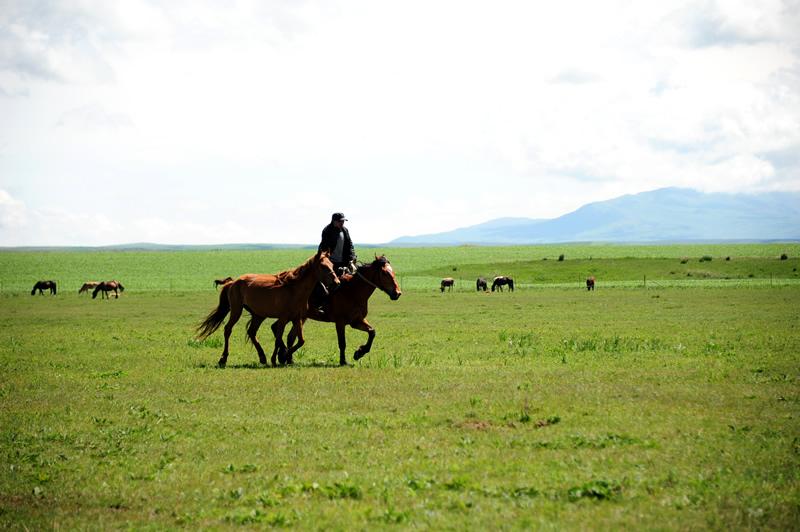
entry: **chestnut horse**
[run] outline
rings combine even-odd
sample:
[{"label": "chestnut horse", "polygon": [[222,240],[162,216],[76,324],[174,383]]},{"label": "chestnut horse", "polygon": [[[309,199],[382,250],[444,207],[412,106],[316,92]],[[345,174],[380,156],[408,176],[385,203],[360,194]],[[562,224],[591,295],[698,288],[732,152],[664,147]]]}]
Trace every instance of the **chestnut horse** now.
[{"label": "chestnut horse", "polygon": [[455,283],[455,279],[447,277],[449,278],[444,278],[441,280],[440,287],[441,292],[444,292],[446,287],[450,292]]},{"label": "chestnut horse", "polygon": [[[366,344],[360,346],[353,354],[354,360],[358,360],[370,351],[376,332],[366,319],[368,312],[368,301],[376,288],[386,293],[392,301],[398,300],[402,293],[396,281],[393,269],[385,256],[379,256],[370,265],[360,265],[353,275],[346,274],[342,276],[340,287],[331,293],[322,315],[311,307],[307,317],[318,321],[335,323],[340,354],[340,365],[347,365],[345,354],[346,345],[345,328],[348,324],[352,328],[366,332],[368,336]],[[292,354],[304,344],[303,334],[297,335],[297,330],[293,326],[287,336],[288,350],[285,363],[292,364]],[[293,346],[296,335],[299,342]]]},{"label": "chestnut horse", "polygon": [[79,294],[86,292],[87,292],[88,294],[89,290],[93,290],[95,288],[101,283],[98,282],[91,281],[83,284],[79,290],[78,293]]},{"label": "chestnut horse", "polygon": [[591,276],[586,279],[586,283],[587,291],[593,291],[595,287],[595,276]]},{"label": "chestnut horse", "polygon": [[124,287],[119,281],[113,280],[111,281],[106,281],[98,283],[94,290],[92,294],[92,299],[95,299],[98,293],[102,291],[101,298],[109,298],[109,292],[113,291],[116,298],[119,298],[119,293],[124,291]]},{"label": "chestnut horse", "polygon": [[216,279],[214,280],[214,284],[215,288],[216,288],[227,283],[228,282],[233,281],[232,277],[227,277],[223,279]]},{"label": "chestnut horse", "polygon": [[220,292],[219,305],[197,327],[199,340],[205,339],[218,329],[230,311],[230,316],[224,328],[224,349],[218,363],[219,367],[225,367],[229,352],[229,337],[234,326],[240,318],[244,308],[252,315],[247,328],[247,335],[256,348],[261,365],[267,363],[266,355],[256,338],[257,330],[267,317],[279,318],[271,327],[275,340],[275,347],[272,357],[272,364],[276,365],[275,357],[277,352],[283,355],[287,349],[282,337],[286,324],[291,321],[294,327],[298,327],[302,338],[302,319],[307,313],[309,296],[315,285],[320,281],[327,285],[338,285],[339,281],[335,273],[328,252],[318,252],[297,268],[275,274],[246,274],[229,283],[224,284]]},{"label": "chestnut horse", "polygon": [[483,277],[479,277],[476,282],[476,289],[477,291],[481,291],[481,290],[485,292],[488,291],[488,287],[487,282]]},{"label": "chestnut horse", "polygon": [[510,291],[513,292],[514,290],[514,282],[512,278],[505,276],[498,276],[494,278],[491,288],[492,293],[496,290],[503,291],[502,286],[507,285]]},{"label": "chestnut horse", "polygon": [[49,280],[44,281],[37,281],[34,286],[31,292],[31,295],[35,295],[35,293],[38,289],[40,295],[44,295],[44,290],[49,290],[52,295],[57,295],[57,286],[55,281]]}]

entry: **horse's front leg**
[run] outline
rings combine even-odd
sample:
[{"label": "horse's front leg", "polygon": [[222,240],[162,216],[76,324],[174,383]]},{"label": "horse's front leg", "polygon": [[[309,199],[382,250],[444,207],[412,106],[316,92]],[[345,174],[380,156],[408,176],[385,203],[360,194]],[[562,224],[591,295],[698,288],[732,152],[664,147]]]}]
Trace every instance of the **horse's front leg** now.
[{"label": "horse's front leg", "polygon": [[340,351],[340,366],[346,366],[347,364],[345,354],[346,344],[345,327],[345,323],[337,321],[335,325],[336,327],[339,351]]},{"label": "horse's front leg", "polygon": [[354,360],[358,360],[368,353],[371,349],[374,338],[376,334],[374,329],[364,318],[359,322],[351,323],[351,327],[365,332],[368,334],[368,338],[367,342],[355,351],[353,356]]},{"label": "horse's front leg", "polygon": [[[304,345],[303,324],[303,320],[293,320],[292,324],[293,324],[287,336],[287,350],[285,363],[289,365],[293,365],[293,359],[292,355]],[[297,341],[297,345],[292,345],[295,339],[296,336]]]},{"label": "horse's front leg", "polygon": [[283,363],[285,360],[286,346],[283,340],[283,334],[287,320],[281,318],[272,324],[271,329],[275,338],[275,344],[271,359],[272,366],[277,366],[276,357]]}]

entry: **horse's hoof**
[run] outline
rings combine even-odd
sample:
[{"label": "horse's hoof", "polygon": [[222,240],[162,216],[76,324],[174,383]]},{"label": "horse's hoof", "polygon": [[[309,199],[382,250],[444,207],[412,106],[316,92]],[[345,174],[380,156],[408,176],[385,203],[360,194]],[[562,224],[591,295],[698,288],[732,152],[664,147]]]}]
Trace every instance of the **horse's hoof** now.
[{"label": "horse's hoof", "polygon": [[218,367],[221,368],[225,368],[226,366],[226,360],[220,359],[218,362]]},{"label": "horse's hoof", "polygon": [[265,365],[267,364],[267,360],[266,357],[259,357],[259,360],[260,364]]},{"label": "horse's hoof", "polygon": [[347,361],[340,361],[339,365],[341,366],[339,367],[347,367],[351,365],[346,362]]},{"label": "horse's hoof", "polygon": [[355,360],[360,360],[364,355],[364,353],[363,353],[359,350],[354,353],[353,358]]}]

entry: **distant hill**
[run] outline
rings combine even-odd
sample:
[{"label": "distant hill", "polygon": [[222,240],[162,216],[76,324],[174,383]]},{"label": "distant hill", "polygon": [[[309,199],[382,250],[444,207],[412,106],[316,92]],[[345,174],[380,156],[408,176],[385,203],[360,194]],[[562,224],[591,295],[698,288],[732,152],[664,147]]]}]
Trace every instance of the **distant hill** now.
[{"label": "distant hill", "polygon": [[400,237],[389,243],[395,245],[526,244],[568,242],[661,242],[734,240],[743,241],[786,240],[800,240],[800,193],[779,192],[758,194],[704,193],[689,189],[665,188],[585,205],[574,211],[554,219],[503,218],[442,233]]}]

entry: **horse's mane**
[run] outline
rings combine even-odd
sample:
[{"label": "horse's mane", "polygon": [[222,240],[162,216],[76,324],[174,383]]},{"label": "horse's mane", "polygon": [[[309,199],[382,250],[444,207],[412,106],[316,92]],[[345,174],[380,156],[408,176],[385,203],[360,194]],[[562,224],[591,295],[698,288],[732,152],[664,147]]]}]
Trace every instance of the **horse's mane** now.
[{"label": "horse's mane", "polygon": [[280,272],[275,275],[276,279],[276,284],[285,284],[293,282],[305,276],[308,270],[313,268],[315,260],[319,254],[313,255],[302,264],[294,269]]}]

